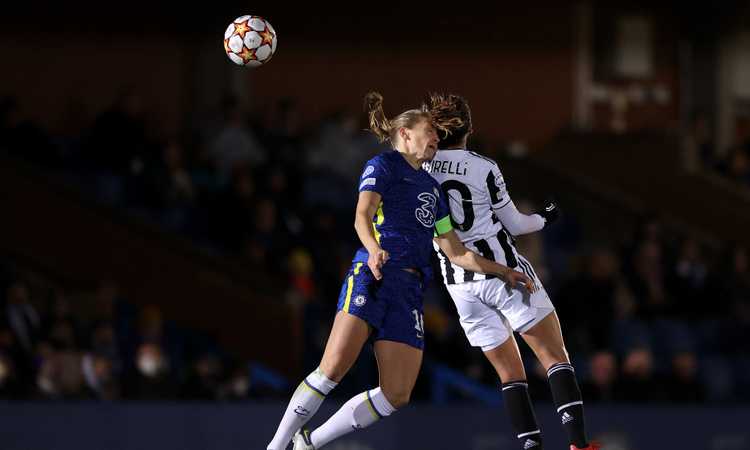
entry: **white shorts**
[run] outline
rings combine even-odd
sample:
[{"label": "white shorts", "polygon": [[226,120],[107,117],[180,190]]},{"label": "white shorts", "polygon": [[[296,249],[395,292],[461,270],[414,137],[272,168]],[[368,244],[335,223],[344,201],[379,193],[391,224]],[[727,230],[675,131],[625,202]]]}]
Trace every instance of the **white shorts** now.
[{"label": "white shorts", "polygon": [[471,345],[487,351],[497,347],[506,341],[514,331],[522,333],[531,328],[552,312],[554,308],[546,291],[538,280],[534,280],[539,288],[535,293],[529,293],[526,289],[507,286],[503,280],[495,278],[487,280],[470,281],[446,286],[458,310],[460,322]]}]

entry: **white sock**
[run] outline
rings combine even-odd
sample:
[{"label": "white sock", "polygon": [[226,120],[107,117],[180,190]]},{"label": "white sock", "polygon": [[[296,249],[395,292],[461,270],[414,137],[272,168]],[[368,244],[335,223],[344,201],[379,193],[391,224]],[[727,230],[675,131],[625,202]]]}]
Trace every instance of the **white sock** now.
[{"label": "white sock", "polygon": [[388,416],[396,410],[388,401],[379,387],[372,390],[359,394],[348,401],[326,422],[312,432],[310,438],[315,449],[319,449],[336,438],[353,431],[365,428],[381,418]]},{"label": "white sock", "polygon": [[286,449],[294,434],[300,428],[316,413],[326,396],[338,384],[327,378],[319,368],[304,379],[297,388],[294,393],[282,418],[278,428],[272,440],[267,446],[267,450],[282,450]]}]

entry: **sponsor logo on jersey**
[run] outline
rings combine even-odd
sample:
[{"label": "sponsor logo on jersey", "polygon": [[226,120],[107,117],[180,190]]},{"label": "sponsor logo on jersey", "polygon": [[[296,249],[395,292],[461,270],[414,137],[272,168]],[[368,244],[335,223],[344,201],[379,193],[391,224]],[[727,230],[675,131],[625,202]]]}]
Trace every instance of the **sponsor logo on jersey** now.
[{"label": "sponsor logo on jersey", "polygon": [[572,416],[567,412],[565,412],[562,416],[562,423],[565,424],[566,424],[574,420],[573,416]]},{"label": "sponsor logo on jersey", "polygon": [[368,165],[365,169],[361,177],[362,178],[364,178],[373,173],[375,169],[374,166],[370,165]]},{"label": "sponsor logo on jersey", "polygon": [[430,228],[434,226],[435,222],[435,207],[437,202],[437,198],[433,193],[423,192],[417,196],[418,200],[422,202],[421,206],[415,210],[415,215],[418,221],[425,227]]},{"label": "sponsor logo on jersey", "polygon": [[531,439],[527,439],[524,444],[524,449],[527,450],[534,447],[538,446],[539,444],[538,442]]}]

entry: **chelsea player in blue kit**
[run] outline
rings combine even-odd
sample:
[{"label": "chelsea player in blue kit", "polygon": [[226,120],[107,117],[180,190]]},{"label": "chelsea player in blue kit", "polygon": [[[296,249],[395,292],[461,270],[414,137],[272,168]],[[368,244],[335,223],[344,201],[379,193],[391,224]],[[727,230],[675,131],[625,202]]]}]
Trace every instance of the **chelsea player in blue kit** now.
[{"label": "chelsea player in blue kit", "polygon": [[[314,450],[347,433],[364,428],[407,404],[421,367],[424,335],[422,312],[423,289],[431,277],[430,260],[433,239],[453,263],[472,271],[497,275],[513,285],[521,283],[530,291],[534,286],[525,275],[482,257],[466,249],[453,231],[448,207],[437,183],[421,166],[433,157],[437,149],[438,138],[429,113],[424,110],[409,110],[390,120],[384,117],[381,94],[371,93],[365,98],[371,129],[382,141],[389,140],[395,149],[377,156],[368,162],[361,176],[355,218],[355,229],[362,244],[344,281],[338,303],[338,311],[319,367],[302,381],[294,393],[268,450],[285,450],[294,433],[294,450]],[[379,370],[379,386],[351,398],[325,423],[311,432],[303,427],[319,408],[325,398],[352,366],[368,338],[372,340]]]}]

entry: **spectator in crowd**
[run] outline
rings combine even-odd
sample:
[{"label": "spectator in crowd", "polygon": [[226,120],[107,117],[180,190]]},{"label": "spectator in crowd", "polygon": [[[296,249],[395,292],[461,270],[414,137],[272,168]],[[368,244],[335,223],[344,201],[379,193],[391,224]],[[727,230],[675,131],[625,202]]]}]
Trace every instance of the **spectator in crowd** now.
[{"label": "spectator in crowd", "polygon": [[13,97],[0,97],[0,150],[4,150],[11,154],[23,157],[37,164],[47,167],[59,167],[61,157],[59,149],[47,131],[29,116],[17,99]]},{"label": "spectator in crowd", "polygon": [[293,178],[299,178],[295,175],[301,172],[296,167],[300,161],[306,161],[306,148],[300,118],[300,112],[297,100],[293,98],[283,98],[272,104],[266,117],[266,123],[264,129],[266,133],[264,137],[267,147],[274,150],[269,154],[269,159],[272,165],[286,166]]},{"label": "spectator in crowd", "polygon": [[616,401],[618,394],[617,390],[618,386],[618,370],[617,361],[615,355],[608,351],[599,351],[590,356],[588,363],[589,369],[589,377],[583,382],[581,387],[583,395],[589,402],[603,402],[610,403]]},{"label": "spectator in crowd", "polygon": [[699,317],[705,313],[702,300],[707,295],[708,267],[704,259],[702,250],[695,238],[689,237],[684,239],[679,249],[679,253],[670,273],[670,283],[669,290],[679,304],[675,305],[678,315],[684,317]]},{"label": "spectator in crowd", "polygon": [[668,290],[664,254],[665,245],[662,239],[662,225],[655,217],[648,217],[639,227],[633,241],[625,254],[626,262],[625,271],[628,282],[637,301],[635,313],[639,318],[648,319],[672,313],[672,299]]},{"label": "spectator in crowd", "polygon": [[612,250],[602,245],[590,251],[584,259],[584,271],[563,285],[558,296],[558,310],[564,322],[574,324],[567,332],[571,346],[589,352],[602,350],[611,347],[611,331],[615,320],[624,319],[623,302],[630,296],[629,289],[620,273],[620,262]]},{"label": "spectator in crowd", "polygon": [[671,360],[671,376],[666,384],[669,390],[669,395],[668,399],[670,402],[687,403],[702,403],[706,397],[705,389],[697,377],[698,371],[698,361],[695,353],[688,351],[682,351],[674,355]]},{"label": "spectator in crowd", "polygon": [[81,368],[85,384],[85,397],[92,399],[96,399],[112,401],[120,398],[120,390],[119,381],[115,369],[115,365],[110,357],[92,352],[88,352],[83,355],[81,359]]},{"label": "spectator in crowd", "polygon": [[224,122],[216,137],[209,143],[208,156],[213,163],[217,171],[223,176],[228,178],[234,170],[241,166],[257,167],[267,161],[267,152],[251,129],[247,124],[246,117],[238,99],[234,97],[227,97],[223,103]]},{"label": "spectator in crowd", "polygon": [[219,394],[221,399],[227,401],[246,401],[251,395],[251,380],[247,368],[240,364],[230,369],[228,376],[222,385]]},{"label": "spectator in crowd", "polygon": [[725,351],[735,354],[750,356],[750,349],[746,343],[747,338],[750,334],[750,267],[747,249],[741,246],[732,246],[727,259],[729,267],[718,271],[722,282],[720,292],[722,297],[726,302],[726,318],[724,324],[722,347]]},{"label": "spectator in crowd", "polygon": [[5,303],[0,310],[0,330],[5,329],[8,334],[6,340],[8,358],[12,359],[15,371],[21,380],[30,380],[34,374],[33,359],[36,346],[41,336],[42,330],[41,318],[35,307],[31,304],[29,284],[17,279],[10,283],[6,290]]},{"label": "spectator in crowd", "polygon": [[192,363],[189,374],[183,388],[182,397],[187,399],[196,400],[204,400],[209,401],[219,399],[221,392],[221,383],[223,375],[223,368],[220,360],[217,356],[207,353],[200,356]]},{"label": "spectator in crowd", "polygon": [[746,149],[740,147],[736,147],[731,149],[725,162],[721,167],[721,171],[730,179],[744,186],[750,185],[750,158]]},{"label": "spectator in crowd", "polygon": [[662,402],[668,400],[667,387],[659,376],[654,372],[654,365],[653,354],[650,349],[643,347],[631,348],[625,355],[621,367],[621,382],[617,387],[618,401],[643,403],[652,402]]},{"label": "spectator in crowd", "polygon": [[173,380],[170,366],[161,345],[155,342],[141,344],[136,351],[135,368],[131,373],[126,381],[125,394],[127,398],[138,400],[164,400],[175,399],[177,395],[176,385]]},{"label": "spectator in crowd", "polygon": [[0,400],[9,400],[22,399],[24,395],[23,389],[13,362],[5,353],[3,349],[7,344],[3,342],[8,338],[6,331],[0,329]]}]

